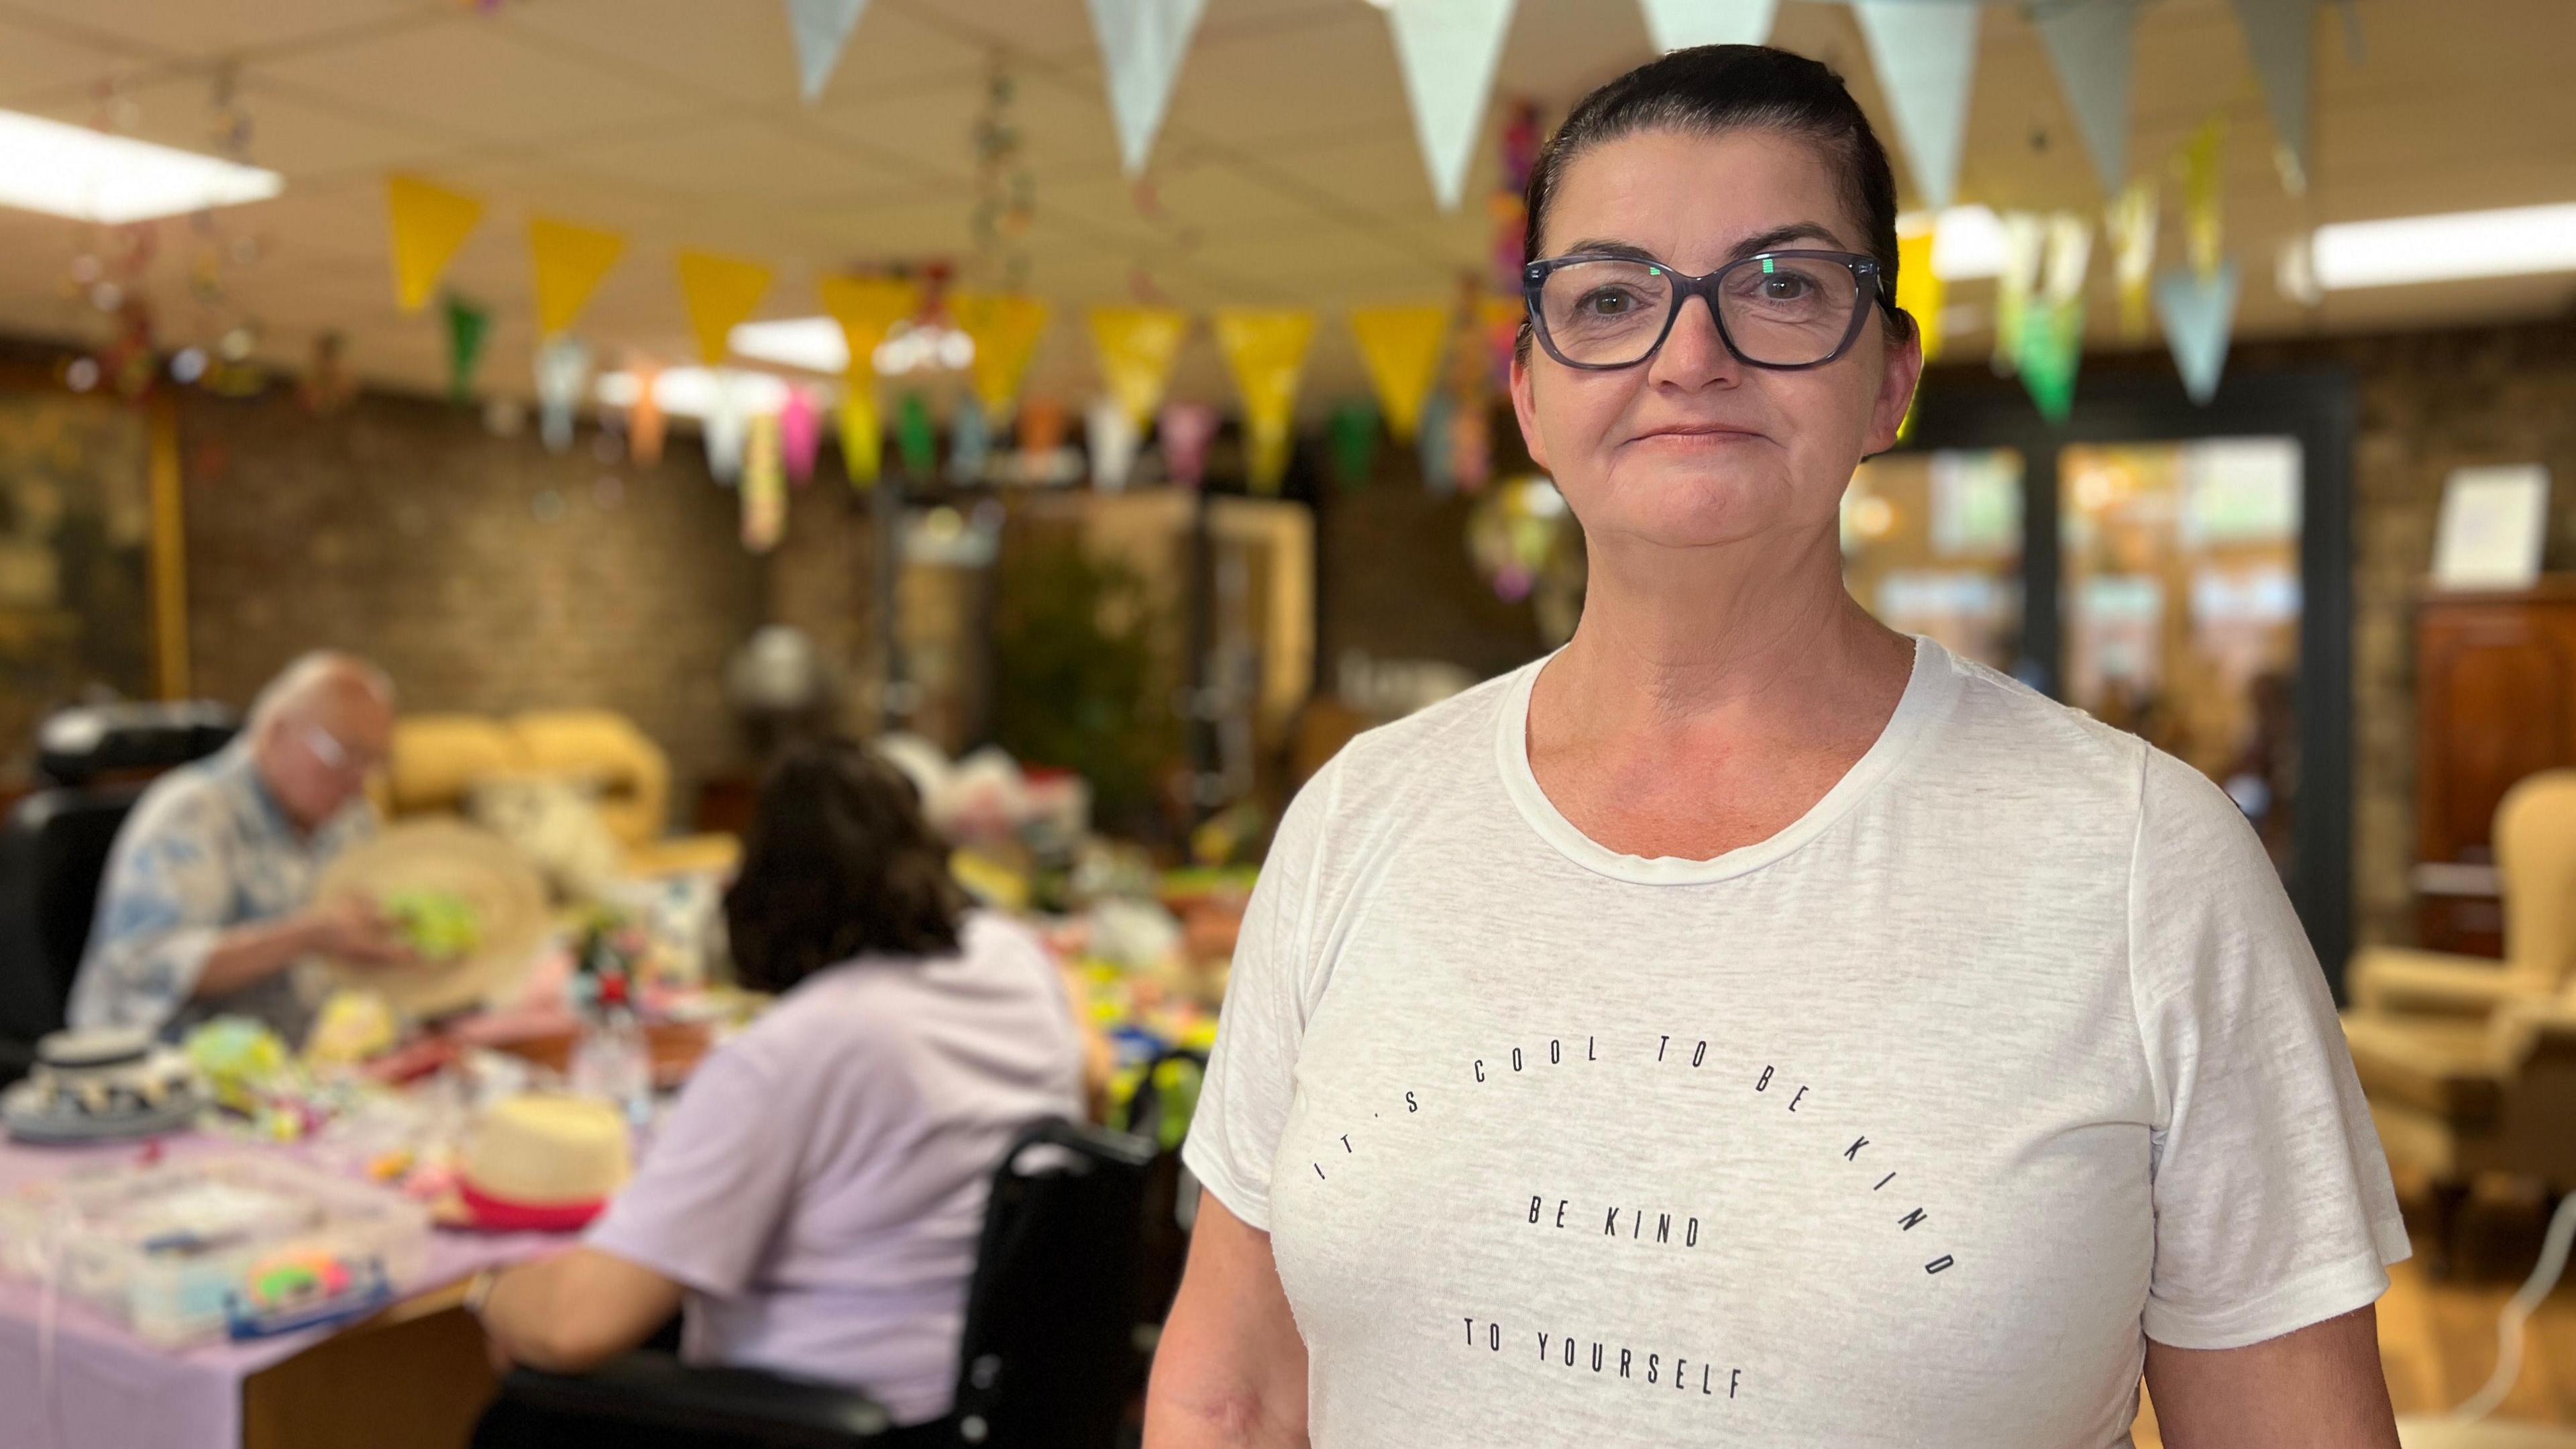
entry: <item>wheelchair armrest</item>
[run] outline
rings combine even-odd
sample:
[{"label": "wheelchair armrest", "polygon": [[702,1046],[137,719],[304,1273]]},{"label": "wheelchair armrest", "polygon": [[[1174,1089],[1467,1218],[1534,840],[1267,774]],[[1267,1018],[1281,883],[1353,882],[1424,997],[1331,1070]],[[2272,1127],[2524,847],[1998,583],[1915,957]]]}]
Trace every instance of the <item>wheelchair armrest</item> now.
[{"label": "wheelchair armrest", "polygon": [[871,1443],[892,1428],[885,1408],[848,1388],[790,1379],[753,1369],[686,1365],[671,1354],[642,1349],[616,1358],[584,1375],[556,1375],[523,1368],[513,1370],[501,1384],[501,1397],[539,1411],[740,1439],[745,1442],[836,1449]]}]

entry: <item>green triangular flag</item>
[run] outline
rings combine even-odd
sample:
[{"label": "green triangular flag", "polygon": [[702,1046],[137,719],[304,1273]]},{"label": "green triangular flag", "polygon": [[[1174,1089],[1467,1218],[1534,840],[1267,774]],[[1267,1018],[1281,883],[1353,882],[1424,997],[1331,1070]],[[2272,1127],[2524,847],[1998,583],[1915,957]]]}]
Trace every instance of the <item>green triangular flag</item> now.
[{"label": "green triangular flag", "polygon": [[1358,491],[1367,485],[1373,472],[1380,431],[1379,420],[1375,410],[1364,403],[1349,403],[1335,409],[1330,417],[1329,431],[1334,470],[1340,486],[1349,491]]},{"label": "green triangular flag", "polygon": [[930,481],[936,466],[937,444],[935,424],[924,398],[918,392],[904,396],[899,408],[896,428],[899,450],[908,474],[915,481]]},{"label": "green triangular flag", "polygon": [[2083,337],[2084,310],[2081,298],[2055,303],[2036,297],[2030,299],[2019,348],[2019,376],[2044,418],[2053,424],[2062,423],[2070,415]]},{"label": "green triangular flag", "polygon": [[466,403],[472,400],[472,379],[478,364],[490,321],[490,311],[451,294],[445,298],[445,310],[450,346],[450,395],[453,402]]}]

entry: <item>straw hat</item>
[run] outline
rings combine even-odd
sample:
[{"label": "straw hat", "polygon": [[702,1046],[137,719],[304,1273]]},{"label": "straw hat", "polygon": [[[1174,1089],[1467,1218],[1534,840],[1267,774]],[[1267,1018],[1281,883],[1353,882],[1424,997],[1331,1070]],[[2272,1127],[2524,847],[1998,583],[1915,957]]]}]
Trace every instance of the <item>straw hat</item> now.
[{"label": "straw hat", "polygon": [[630,1174],[628,1131],[623,1117],[607,1104],[566,1096],[527,1095],[503,1099],[486,1109],[469,1130],[457,1162],[457,1205],[461,1224],[493,1231],[574,1231],[593,1220]]},{"label": "straw hat", "polygon": [[544,941],[547,925],[544,885],[535,867],[504,838],[451,819],[398,822],[330,862],[317,885],[316,898],[327,900],[356,893],[380,901],[407,892],[431,893],[460,900],[472,917],[475,943],[454,959],[392,969],[326,962],[339,983],[379,993],[398,1010],[419,1018],[475,1006],[515,985]]}]

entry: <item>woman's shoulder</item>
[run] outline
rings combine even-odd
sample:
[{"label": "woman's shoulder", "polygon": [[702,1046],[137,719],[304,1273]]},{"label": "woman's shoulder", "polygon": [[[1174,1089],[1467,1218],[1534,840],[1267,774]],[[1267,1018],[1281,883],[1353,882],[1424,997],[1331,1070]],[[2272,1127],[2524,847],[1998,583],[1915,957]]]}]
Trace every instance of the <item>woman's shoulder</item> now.
[{"label": "woman's shoulder", "polygon": [[1984,664],[1950,655],[1947,664],[1957,675],[1956,701],[1945,724],[1950,743],[1973,763],[1984,763],[2026,781],[2052,785],[2081,781],[2101,786],[2113,796],[2133,802],[2152,747],[2137,735],[2105,723],[2085,711],[2048,696],[2020,680]]}]

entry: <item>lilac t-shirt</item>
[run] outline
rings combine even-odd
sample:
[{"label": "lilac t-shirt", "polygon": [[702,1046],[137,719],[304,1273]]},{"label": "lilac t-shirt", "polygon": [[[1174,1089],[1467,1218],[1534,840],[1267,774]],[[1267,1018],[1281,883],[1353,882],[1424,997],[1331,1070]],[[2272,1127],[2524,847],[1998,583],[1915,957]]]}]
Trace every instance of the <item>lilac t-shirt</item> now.
[{"label": "lilac t-shirt", "polygon": [[921,960],[859,959],[808,977],[747,1031],[709,1055],[675,1104],[633,1179],[586,1237],[591,1246],[664,1274],[688,1288],[684,1357],[851,1385],[870,1394],[902,1425],[935,1418],[951,1409],[965,1302],[992,1173],[1013,1135],[1036,1118],[1080,1115],[1081,1051],[1060,976],[1036,936],[1004,916],[978,911],[966,916],[958,955]]}]

